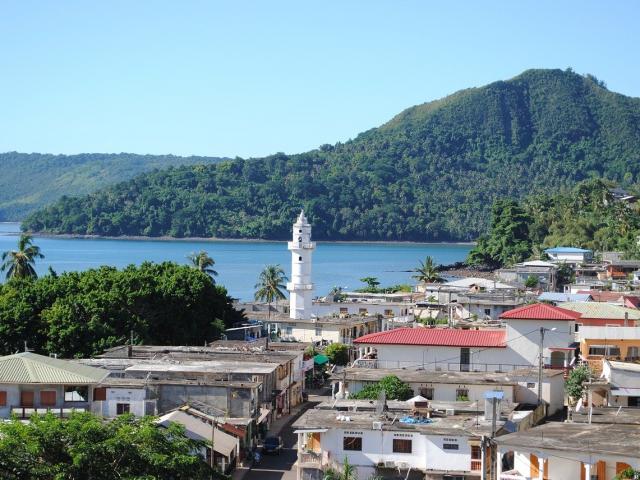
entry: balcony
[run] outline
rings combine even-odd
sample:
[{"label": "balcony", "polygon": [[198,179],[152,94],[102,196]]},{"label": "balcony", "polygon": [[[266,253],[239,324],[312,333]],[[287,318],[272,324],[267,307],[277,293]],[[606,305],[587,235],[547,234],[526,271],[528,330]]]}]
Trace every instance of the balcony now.
[{"label": "balcony", "polygon": [[291,250],[295,250],[299,249],[306,250],[310,250],[315,249],[315,245],[316,246],[315,242],[295,242],[291,241],[289,242],[288,243],[288,249]]},{"label": "balcony", "polygon": [[481,471],[482,467],[482,461],[480,460],[476,460],[472,459],[471,462],[471,471]]},{"label": "balcony", "polygon": [[[295,290],[313,290],[314,287],[312,283],[308,283],[310,284],[297,284]],[[293,291],[294,289],[294,283],[292,282],[288,282],[286,286],[287,290],[289,291]]]},{"label": "balcony", "polygon": [[72,412],[84,412],[88,410],[84,407],[67,408],[63,407],[37,407],[15,406],[11,408],[11,414],[21,419],[29,419],[33,414],[44,415],[50,413],[62,418],[68,418]]},{"label": "balcony", "polygon": [[322,464],[322,457],[320,453],[308,451],[309,452],[303,452],[299,453],[299,462],[300,466],[316,467],[320,467]]}]

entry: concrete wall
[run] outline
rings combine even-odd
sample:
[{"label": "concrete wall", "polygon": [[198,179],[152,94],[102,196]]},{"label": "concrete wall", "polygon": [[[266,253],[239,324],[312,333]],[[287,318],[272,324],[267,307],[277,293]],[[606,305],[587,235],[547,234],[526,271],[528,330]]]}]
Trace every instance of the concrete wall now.
[{"label": "concrete wall", "polygon": [[[386,461],[405,462],[414,469],[465,470],[469,471],[471,467],[471,450],[466,436],[450,436],[424,435],[417,432],[405,431],[381,431],[348,429],[345,425],[344,429],[331,429],[321,435],[321,450],[330,452],[328,457],[334,462],[342,464],[345,458],[361,472],[366,472],[375,467],[377,463]],[[393,438],[412,439],[412,453],[393,453]],[[346,436],[362,437],[362,451],[343,451],[343,438]],[[442,443],[454,443],[459,445],[459,450],[443,450]]]},{"label": "concrete wall", "polygon": [[228,417],[249,417],[253,416],[255,405],[255,400],[252,400],[252,393],[250,389],[243,389],[220,386],[194,385],[168,384],[162,384],[157,386],[158,404],[158,413],[160,414],[189,402],[191,400],[195,400],[207,403],[228,412]]},{"label": "concrete wall", "polygon": [[[0,418],[9,418],[11,415],[11,408],[21,406],[21,391],[30,391],[34,392],[33,408],[64,408],[69,409],[74,408],[80,408],[89,409],[93,386],[88,386],[88,402],[64,402],[64,385],[45,385],[25,384],[23,385],[0,385],[0,391],[7,391],[7,399],[6,406],[0,408]],[[40,391],[56,391],[56,401],[55,406],[50,406],[42,407],[40,399]]]}]

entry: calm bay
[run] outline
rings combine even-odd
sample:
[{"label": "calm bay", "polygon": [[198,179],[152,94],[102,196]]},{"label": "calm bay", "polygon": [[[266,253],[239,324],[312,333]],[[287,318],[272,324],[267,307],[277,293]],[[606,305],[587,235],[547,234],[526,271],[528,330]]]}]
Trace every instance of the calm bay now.
[{"label": "calm bay", "polygon": [[[35,243],[40,246],[45,258],[37,262],[38,275],[46,274],[50,265],[56,272],[83,270],[105,265],[121,268],[132,263],[172,261],[187,264],[187,254],[205,249],[216,262],[217,282],[225,285],[231,296],[249,301],[253,296],[253,288],[260,270],[267,264],[281,264],[288,276],[291,258],[285,242],[257,241],[235,241],[147,240],[46,237],[35,236]],[[448,264],[463,260],[472,246],[465,244],[439,243],[435,244],[401,243],[319,242],[313,256],[313,280],[316,286],[315,295],[325,295],[334,285],[354,289],[361,286],[360,278],[368,276],[378,277],[383,286],[411,282],[411,270],[429,254],[437,263]],[[19,233],[19,223],[0,223],[0,252],[15,249]]]}]

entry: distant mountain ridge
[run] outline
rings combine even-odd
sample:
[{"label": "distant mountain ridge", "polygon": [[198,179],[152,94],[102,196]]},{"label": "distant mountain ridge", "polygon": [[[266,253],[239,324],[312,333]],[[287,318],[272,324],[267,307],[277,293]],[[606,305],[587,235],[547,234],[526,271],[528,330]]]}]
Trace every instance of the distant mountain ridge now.
[{"label": "distant mountain ridge", "polygon": [[316,239],[349,240],[397,240],[420,241],[472,240],[487,229],[490,207],[495,198],[514,198],[566,189],[586,178],[603,177],[632,188],[640,179],[640,99],[611,92],[596,77],[579,75],[569,70],[529,70],[510,80],[459,91],[447,97],[407,109],[383,125],[360,134],[356,139],[295,155],[277,154],[260,159],[225,161],[215,165],[181,167],[143,174],[133,179],[80,198],[65,198],[31,215],[23,224],[25,230],[75,234],[228,237],[283,239],[289,235],[291,219],[302,205],[308,213]]},{"label": "distant mountain ridge", "polygon": [[115,183],[132,178],[144,172],[154,169],[172,166],[215,163],[223,159],[212,157],[182,157],[170,155],[139,155],[126,153],[114,154],[92,154],[58,155],[31,153],[6,152],[0,154],[0,168],[3,172],[0,176],[0,221],[15,221],[24,219],[28,214],[58,199],[63,195],[83,195]]}]

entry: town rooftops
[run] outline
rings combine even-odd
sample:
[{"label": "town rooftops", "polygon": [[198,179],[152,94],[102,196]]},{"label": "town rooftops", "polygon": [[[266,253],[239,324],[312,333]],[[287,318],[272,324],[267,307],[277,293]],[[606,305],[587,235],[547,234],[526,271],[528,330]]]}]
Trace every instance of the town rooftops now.
[{"label": "town rooftops", "polygon": [[299,352],[271,351],[272,350],[248,351],[208,346],[208,347],[183,346],[123,345],[106,350],[98,359],[147,359],[159,361],[208,360],[220,360],[241,361],[268,363],[285,363],[299,357]]},{"label": "town rooftops", "polygon": [[178,409],[170,412],[158,418],[157,423],[167,428],[172,423],[177,423],[184,426],[186,436],[192,439],[206,442],[210,444],[213,436],[213,449],[224,456],[229,457],[236,446],[237,442],[234,437],[204,422],[200,419],[182,410]]},{"label": "town rooftops", "polygon": [[576,294],[556,292],[543,292],[538,298],[539,301],[556,302],[560,303],[563,302],[587,302],[591,300],[591,295],[588,293],[576,293]]},{"label": "town rooftops", "polygon": [[580,313],[570,310],[543,303],[537,303],[535,304],[525,305],[506,312],[500,315],[499,319],[516,320],[559,320],[574,321],[580,318]]},{"label": "town rooftops", "polygon": [[640,310],[628,308],[623,306],[600,302],[569,302],[558,305],[562,308],[573,311],[581,314],[581,319],[614,319],[621,320],[625,319],[625,315],[628,315],[628,320],[640,320]]},{"label": "town rooftops", "polygon": [[591,250],[573,247],[566,247],[560,246],[558,247],[550,248],[545,250],[546,253],[565,254],[572,254],[589,253],[593,252]]},{"label": "town rooftops", "polygon": [[[357,368],[347,368],[331,376],[331,381],[339,381],[376,382],[389,375],[394,375],[406,383],[418,383],[472,385],[515,385],[530,378],[531,373],[530,369],[516,370],[505,372],[487,372],[429,371],[421,369],[372,369],[355,367]],[[543,369],[545,378],[563,375],[563,370]]]},{"label": "town rooftops", "polygon": [[640,428],[636,425],[607,423],[597,424],[551,422],[530,429],[498,437],[494,441],[503,449],[509,449],[529,451],[540,451],[549,450],[573,452],[587,456],[592,455],[604,455],[625,456],[633,458],[640,458]]},{"label": "town rooftops", "polygon": [[[405,423],[396,415],[378,415],[372,412],[342,412],[334,410],[313,409],[307,411],[293,423],[292,428],[297,432],[312,431],[325,431],[329,429],[362,430],[374,430],[373,424],[380,422],[380,430],[401,432],[406,431],[418,431],[426,434],[439,435],[450,435],[477,436],[490,433],[491,429],[491,422],[483,421],[482,414],[455,415],[443,417],[432,418],[430,423]],[[498,421],[498,426],[504,425],[504,421]]]},{"label": "town rooftops", "polygon": [[590,295],[595,302],[622,303],[624,295],[620,292],[616,292],[595,290],[579,290],[578,293],[581,294],[585,293]]},{"label": "town rooftops", "polygon": [[431,285],[437,289],[444,287],[445,288],[451,288],[468,289],[472,287],[477,287],[487,289],[514,289],[515,287],[511,285],[483,278],[469,277],[450,281],[443,284],[435,285]]},{"label": "town rooftops", "polygon": [[0,384],[65,384],[70,385],[97,384],[110,373],[102,369],[79,364],[69,361],[48,357],[29,352],[25,352],[7,356],[0,357]]},{"label": "town rooftops", "polygon": [[449,347],[485,347],[502,348],[506,346],[506,330],[475,330],[412,328],[399,328],[392,330],[368,334],[354,340],[354,344],[401,345],[438,346]]},{"label": "town rooftops", "polygon": [[[627,362],[623,362],[610,360],[604,360],[610,364],[610,368],[617,370],[630,371],[628,372],[640,373],[640,364],[636,363]],[[639,412],[640,414],[640,409]]]}]

